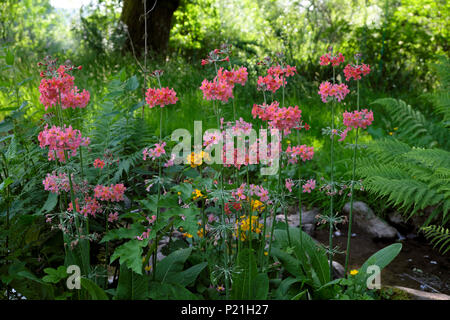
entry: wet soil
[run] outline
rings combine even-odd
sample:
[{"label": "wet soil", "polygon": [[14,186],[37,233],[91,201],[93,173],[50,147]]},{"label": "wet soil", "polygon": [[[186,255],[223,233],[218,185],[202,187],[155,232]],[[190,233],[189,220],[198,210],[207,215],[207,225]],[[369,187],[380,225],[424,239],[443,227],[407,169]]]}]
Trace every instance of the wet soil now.
[{"label": "wet soil", "polygon": [[[450,295],[450,254],[443,255],[426,242],[426,240],[419,237],[411,239],[407,238],[396,242],[401,242],[403,246],[400,253],[386,268],[381,271],[381,285],[402,286],[429,292],[441,293]],[[373,253],[394,242],[385,242],[375,241],[361,231],[357,226],[352,226],[352,233],[357,234],[351,239],[349,269],[358,269]],[[341,236],[333,235],[333,247],[338,246],[338,251],[345,251],[347,239],[347,228],[346,226],[339,229]],[[328,245],[329,237],[328,229],[316,229],[313,237],[325,245]],[[345,262],[345,254],[337,254],[334,259],[343,265]]]}]

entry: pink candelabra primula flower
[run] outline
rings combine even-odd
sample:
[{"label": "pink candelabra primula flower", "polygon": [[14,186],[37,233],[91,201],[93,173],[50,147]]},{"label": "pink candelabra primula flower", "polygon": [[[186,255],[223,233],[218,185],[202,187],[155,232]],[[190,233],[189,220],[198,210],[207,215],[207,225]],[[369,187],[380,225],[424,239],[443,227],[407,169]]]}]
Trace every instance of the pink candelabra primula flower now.
[{"label": "pink candelabra primula flower", "polygon": [[145,239],[148,239],[149,238],[151,229],[149,228],[147,228],[147,230],[143,232],[141,236],[136,236],[136,239],[142,241]]},{"label": "pink candelabra primula flower", "polygon": [[69,158],[77,155],[77,149],[81,146],[88,146],[90,142],[90,139],[86,137],[83,138],[80,131],[72,128],[71,126],[67,127],[64,124],[64,128],[53,126],[49,129],[46,123],[44,130],[39,133],[38,138],[41,148],[49,147],[48,157],[49,161],[55,160],[55,152],[60,162],[64,162],[68,159],[66,159],[64,151],[71,151],[67,153],[68,157]]},{"label": "pink candelabra primula flower", "polygon": [[115,185],[111,184],[111,186],[107,187],[109,186],[97,185],[94,189],[94,197],[103,201],[117,202],[125,200],[124,199],[124,192],[126,191],[126,187],[122,184],[117,184]]},{"label": "pink candelabra primula flower", "polygon": [[109,213],[108,218],[108,222],[112,223],[113,222],[118,220],[118,212],[114,212],[116,213]]},{"label": "pink candelabra primula flower", "polygon": [[214,80],[224,81],[227,82],[229,86],[233,89],[235,84],[237,83],[243,86],[244,86],[247,81],[248,77],[247,67],[241,67],[235,71],[234,67],[232,70],[225,70],[222,68],[219,69],[217,75],[217,79]]},{"label": "pink candelabra primula flower", "polygon": [[346,81],[348,81],[352,78],[355,80],[359,80],[361,79],[361,75],[365,76],[369,74],[371,72],[370,65],[363,64],[359,65],[354,65],[348,64],[344,69],[343,71],[346,78]]},{"label": "pink candelabra primula flower", "polygon": [[175,162],[176,155],[175,154],[171,154],[171,156],[169,160],[164,164],[164,168],[165,166],[166,168],[174,166]]},{"label": "pink candelabra primula flower", "polygon": [[346,127],[340,135],[339,141],[343,141],[346,137],[349,131],[352,129],[360,128],[365,129],[370,125],[371,125],[374,119],[372,110],[371,112],[366,109],[359,111],[356,110],[352,112],[345,111],[343,115],[343,122]]},{"label": "pink candelabra primula flower", "polygon": [[204,79],[201,86],[200,85],[200,90],[202,90],[204,99],[209,100],[218,100],[224,102],[228,102],[229,99],[234,97],[232,92],[233,86],[228,83],[227,81],[219,79],[217,82],[216,77],[213,81],[209,81]]},{"label": "pink candelabra primula flower", "polygon": [[286,188],[290,191],[288,192],[292,192],[292,188],[294,185],[294,183],[292,179],[287,179],[285,180],[285,184]]},{"label": "pink candelabra primula flower", "polygon": [[303,187],[303,192],[306,193],[311,193],[311,191],[315,189],[316,183],[316,181],[312,179],[308,180],[307,181],[302,187]]},{"label": "pink candelabra primula flower", "polygon": [[287,82],[284,78],[277,76],[268,75],[264,77],[260,76],[258,78],[257,85],[257,89],[260,91],[270,91],[274,93],[282,86],[286,85]]},{"label": "pink candelabra primula flower", "polygon": [[96,158],[93,164],[94,167],[97,168],[103,169],[103,168],[105,165],[105,161],[104,161],[101,159],[97,158],[97,160]]},{"label": "pink candelabra primula flower", "polygon": [[43,181],[44,189],[47,191],[51,191],[49,192],[60,194],[60,191],[69,192],[70,190],[70,185],[69,180],[66,173],[59,173],[57,176],[54,171],[52,174],[48,173],[46,178]]},{"label": "pink candelabra primula flower", "polygon": [[254,104],[252,111],[253,118],[257,117],[264,121],[268,121],[269,127],[272,129],[284,130],[284,134],[289,134],[292,129],[298,127],[301,122],[301,111],[298,106],[292,107],[291,106],[287,107],[280,108],[278,102],[275,101],[269,105],[265,104],[261,105]]},{"label": "pink candelabra primula flower", "polygon": [[320,65],[325,66],[330,64],[331,62],[332,66],[338,66],[345,61],[345,57],[341,54],[343,53],[339,53],[335,56],[334,56],[330,53],[328,53],[320,57]]},{"label": "pink candelabra primula flower", "polygon": [[255,196],[259,198],[259,201],[263,202],[268,202],[269,199],[268,194],[268,190],[264,189],[265,188],[259,185],[250,184],[248,187],[246,183],[242,183],[237,189],[233,190],[231,194],[235,201],[238,201],[247,199],[247,195],[251,197]]},{"label": "pink candelabra primula flower", "polygon": [[342,83],[340,84],[331,84],[331,83],[327,81],[320,84],[318,93],[321,97],[322,101],[325,103],[329,102],[328,97],[333,97],[339,102],[341,102],[346,96],[350,91],[347,85]]},{"label": "pink candelabra primula flower", "polygon": [[166,142],[161,142],[163,143],[155,143],[155,147],[153,149],[151,148],[145,148],[143,151],[143,160],[145,161],[147,158],[148,157],[154,160],[161,157],[164,154],[166,154],[164,147],[166,146]]},{"label": "pink candelabra primula flower", "polygon": [[[77,197],[75,200],[76,211],[86,217],[89,215],[95,217],[97,213],[101,211],[101,206],[99,202],[94,198],[93,198],[86,196],[84,200],[84,205],[80,208],[79,200]],[[73,211],[73,204],[74,203],[70,202],[67,209],[68,213]]]},{"label": "pink candelabra primula flower", "polygon": [[170,89],[167,87],[159,89],[149,88],[146,93],[146,101],[149,106],[149,108],[152,108],[158,105],[162,108],[167,105],[174,104],[179,100],[176,96],[176,92],[172,89]]},{"label": "pink candelabra primula flower", "polygon": [[65,72],[69,71],[74,69],[70,66],[61,65],[56,71],[51,67],[45,72],[41,72],[42,79],[39,88],[41,103],[45,106],[45,110],[60,103],[62,109],[71,108],[85,108],[90,99],[90,95],[88,91],[84,90],[80,92],[76,86],[74,86],[74,77]]},{"label": "pink candelabra primula flower", "polygon": [[289,146],[287,147],[286,152],[289,157],[288,163],[294,164],[297,163],[299,158],[304,162],[313,158],[314,154],[314,149],[313,147],[309,147],[305,145],[301,145],[297,146],[293,146],[293,147]]}]

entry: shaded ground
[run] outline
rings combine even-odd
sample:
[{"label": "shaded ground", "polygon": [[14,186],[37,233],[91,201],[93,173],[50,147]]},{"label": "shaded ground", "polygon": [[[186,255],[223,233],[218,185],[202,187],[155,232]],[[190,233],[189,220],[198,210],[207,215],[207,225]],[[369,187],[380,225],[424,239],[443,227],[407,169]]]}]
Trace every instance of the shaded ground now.
[{"label": "shaded ground", "polygon": [[[450,254],[444,256],[427,243],[417,238],[415,239],[405,239],[401,241],[403,247],[400,253],[381,273],[381,281],[383,285],[397,285],[430,292],[438,292],[450,295]],[[351,239],[350,262],[350,268],[354,269],[358,268],[375,252],[390,244],[385,242],[375,242],[369,237],[361,232],[357,226],[353,226],[352,231],[357,235]],[[340,251],[346,251],[346,246],[347,226],[340,228],[341,236],[333,236],[333,247],[338,246]],[[325,245],[328,245],[328,229],[315,230],[314,237]],[[344,254],[339,254],[334,258],[344,266],[345,258]]]}]

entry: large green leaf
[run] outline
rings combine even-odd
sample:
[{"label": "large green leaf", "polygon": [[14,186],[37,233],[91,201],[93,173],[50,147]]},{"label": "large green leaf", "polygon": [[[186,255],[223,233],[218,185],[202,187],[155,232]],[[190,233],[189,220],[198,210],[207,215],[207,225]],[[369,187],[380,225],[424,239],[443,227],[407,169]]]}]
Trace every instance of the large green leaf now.
[{"label": "large green leaf", "polygon": [[82,277],[80,280],[81,286],[81,287],[87,291],[93,300],[109,300],[108,296],[107,295],[104,290],[100,288],[97,284],[90,280]]},{"label": "large green leaf", "polygon": [[148,299],[148,292],[149,280],[146,274],[142,275],[138,274],[125,266],[126,265],[120,265],[120,272],[117,290],[114,299],[123,300],[143,300]]},{"label": "large green leaf", "polygon": [[367,259],[360,269],[360,274],[366,274],[367,270],[370,265],[377,265],[380,269],[380,270],[387,266],[391,262],[395,259],[395,258],[400,252],[402,248],[402,243],[394,243],[380,250]]},{"label": "large green leaf", "polygon": [[116,249],[111,257],[111,263],[118,258],[120,258],[119,262],[122,266],[124,264],[138,274],[142,274],[142,255],[143,251],[142,247],[147,245],[148,241],[141,241],[134,239],[127,242],[116,248]]},{"label": "large green leaf", "polygon": [[144,226],[139,223],[135,223],[130,226],[130,228],[122,228],[110,230],[101,240],[100,243],[103,243],[111,240],[126,239],[132,239],[136,236],[140,234],[144,231]]},{"label": "large green leaf", "polygon": [[268,295],[269,289],[269,278],[267,274],[265,273],[259,273],[253,281],[253,287],[254,297],[251,299],[260,300],[266,300]]},{"label": "large green leaf", "polygon": [[237,272],[233,274],[232,299],[239,300],[245,300],[254,299],[255,294],[254,289],[254,281],[258,275],[257,270],[256,258],[255,257],[253,251],[248,248],[244,248],[239,252],[237,260]]},{"label": "large green leaf", "polygon": [[166,282],[170,282],[177,273],[183,271],[184,264],[191,253],[193,248],[187,248],[185,249],[181,249],[173,252],[158,263],[156,269],[155,280],[159,281],[162,283]]},{"label": "large green leaf", "polygon": [[180,285],[185,287],[190,286],[194,283],[200,273],[208,264],[207,262],[203,262],[193,266],[181,272],[175,274],[166,279],[167,282],[176,283],[180,284]]},{"label": "large green leaf", "polygon": [[149,298],[156,300],[196,300],[199,298],[184,287],[178,284],[168,283],[154,282],[150,282]]}]

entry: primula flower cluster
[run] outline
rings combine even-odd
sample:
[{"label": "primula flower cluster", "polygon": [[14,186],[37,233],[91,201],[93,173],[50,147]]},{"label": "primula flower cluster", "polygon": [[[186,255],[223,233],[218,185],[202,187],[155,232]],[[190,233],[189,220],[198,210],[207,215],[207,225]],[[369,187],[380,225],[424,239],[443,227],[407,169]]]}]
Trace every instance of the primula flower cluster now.
[{"label": "primula flower cluster", "polygon": [[202,90],[204,99],[209,100],[219,100],[227,103],[229,99],[234,97],[233,94],[233,89],[235,84],[238,83],[244,86],[246,82],[248,77],[248,73],[246,67],[241,67],[235,71],[234,67],[231,71],[221,68],[219,69],[216,77],[211,81],[204,79],[199,89]]},{"label": "primula flower cluster", "polygon": [[361,75],[365,76],[369,74],[371,72],[370,65],[363,64],[359,65],[355,65],[353,66],[349,64],[344,68],[343,72],[346,78],[346,81],[348,81],[352,78],[355,80],[359,80],[361,79]]},{"label": "primula flower cluster", "polygon": [[155,161],[156,158],[160,158],[163,154],[167,153],[166,152],[164,148],[166,146],[166,142],[161,142],[163,143],[155,143],[155,147],[153,149],[151,148],[145,148],[143,151],[143,160],[145,161],[147,158],[148,157]]},{"label": "primula flower cluster", "polygon": [[346,137],[349,131],[353,128],[353,129],[360,128],[364,129],[371,125],[374,119],[372,110],[371,112],[366,109],[359,111],[356,110],[352,112],[347,112],[347,111],[343,113],[343,123],[346,127],[340,135],[341,137],[338,141],[343,141]]},{"label": "primula flower cluster", "polygon": [[267,71],[268,75],[263,77],[264,76],[258,76],[257,86],[257,90],[270,91],[274,93],[282,86],[286,86],[286,78],[294,75],[297,71],[295,66],[291,66],[287,65],[283,68],[282,66],[279,65],[270,67]]},{"label": "primula flower cluster", "polygon": [[98,158],[94,160],[93,166],[96,168],[98,168],[103,169],[103,168],[105,165],[105,161],[104,161],[101,159]]},{"label": "primula flower cluster", "polygon": [[326,54],[320,57],[320,65],[325,66],[330,64],[330,62],[332,66],[338,66],[345,61],[345,57],[341,54],[343,53],[338,53],[337,56],[332,56],[331,52]]},{"label": "primula flower cluster", "polygon": [[64,151],[71,151],[67,153],[68,158],[77,155],[77,149],[81,146],[88,146],[90,142],[90,138],[83,138],[80,131],[72,128],[71,126],[67,127],[64,124],[64,128],[53,126],[49,129],[47,123],[44,130],[39,133],[38,138],[41,148],[49,147],[48,157],[49,161],[51,160],[55,160],[55,153],[61,163],[67,161]]},{"label": "primula flower cluster", "polygon": [[94,197],[103,201],[117,202],[125,200],[124,199],[124,192],[126,191],[126,187],[122,184],[117,184],[115,185],[111,184],[111,186],[107,187],[109,186],[97,185],[94,189]]},{"label": "primula flower cluster", "polygon": [[301,111],[298,106],[292,107],[291,106],[287,107],[279,108],[279,102],[275,101],[269,105],[265,104],[261,105],[254,104],[252,111],[253,118],[257,117],[264,121],[268,121],[269,127],[271,128],[275,128],[279,130],[283,130],[285,135],[290,133],[291,129],[298,127],[301,123]]},{"label": "primula flower cluster", "polygon": [[[55,105],[60,104],[62,109],[71,108],[85,108],[90,99],[90,95],[88,91],[84,90],[81,93],[75,85],[74,87],[74,77],[65,72],[73,69],[73,67],[62,65],[54,72],[50,69],[46,72],[41,72],[42,79],[39,87],[40,97],[40,102],[45,106],[45,110]],[[50,76],[50,78],[46,78],[46,74]]]},{"label": "primula flower cluster", "polygon": [[52,174],[48,173],[46,178],[43,181],[44,188],[46,191],[50,191],[50,192],[59,194],[61,190],[65,192],[69,192],[70,190],[70,185],[69,180],[66,173],[59,173],[57,176],[54,171]]},{"label": "primula flower cluster", "polygon": [[[79,204],[79,200],[77,197],[75,200],[76,211],[86,217],[89,215],[87,214],[93,215],[91,216],[95,217],[97,213],[101,211],[101,206],[99,202],[94,198],[89,197],[85,197],[84,201],[84,205],[80,208]],[[69,212],[73,211],[73,205],[71,201],[68,206],[67,211]]]},{"label": "primula flower cluster", "polygon": [[334,97],[339,102],[341,102],[346,96],[350,91],[347,85],[342,83],[340,84],[331,84],[331,83],[327,81],[320,84],[318,93],[321,97],[322,101],[325,103],[329,102],[328,97]]},{"label": "primula flower cluster", "polygon": [[233,199],[237,201],[244,200],[246,200],[248,196],[251,197],[255,196],[259,198],[259,201],[263,203],[268,201],[269,199],[268,194],[268,190],[265,189],[261,186],[252,184],[250,184],[248,188],[246,183],[242,183],[241,186],[231,192]]},{"label": "primula flower cluster", "polygon": [[315,189],[316,185],[316,181],[312,179],[308,180],[307,181],[302,187],[304,193],[311,193],[311,191]]},{"label": "primula flower cluster", "polygon": [[173,89],[169,89],[168,87],[164,88],[158,89],[150,88],[148,89],[146,93],[146,101],[150,108],[152,108],[158,105],[162,108],[167,105],[174,104],[178,101],[178,98],[176,97],[176,93]]},{"label": "primula flower cluster", "polygon": [[294,164],[297,163],[299,158],[304,162],[307,160],[311,160],[313,158],[314,154],[314,149],[313,147],[309,147],[305,145],[301,145],[297,146],[293,146],[293,147],[289,146],[287,147],[286,152],[289,158],[288,163]]}]

